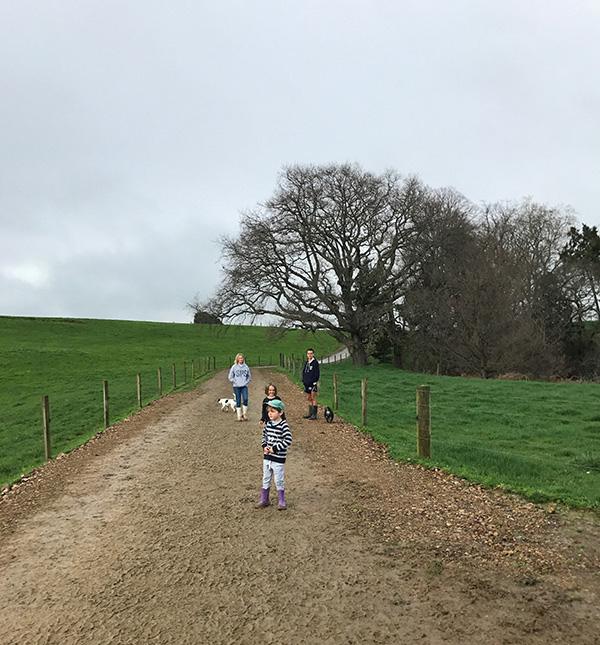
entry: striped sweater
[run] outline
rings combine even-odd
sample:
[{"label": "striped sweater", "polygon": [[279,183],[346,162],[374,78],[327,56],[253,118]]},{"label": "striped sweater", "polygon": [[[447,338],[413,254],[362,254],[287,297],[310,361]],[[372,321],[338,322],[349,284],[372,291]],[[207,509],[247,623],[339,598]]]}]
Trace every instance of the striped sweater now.
[{"label": "striped sweater", "polygon": [[285,463],[287,453],[287,449],[292,442],[291,432],[288,424],[286,420],[281,419],[278,421],[273,421],[269,420],[265,425],[263,430],[262,447],[264,448],[268,446],[273,448],[273,454],[264,454],[264,459],[274,461],[280,463]]}]

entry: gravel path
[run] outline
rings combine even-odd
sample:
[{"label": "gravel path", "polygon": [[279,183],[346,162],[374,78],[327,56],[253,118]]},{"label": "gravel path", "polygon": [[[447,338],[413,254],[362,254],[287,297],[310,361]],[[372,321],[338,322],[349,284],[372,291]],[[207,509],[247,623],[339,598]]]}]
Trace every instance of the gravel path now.
[{"label": "gravel path", "polygon": [[[233,413],[221,412],[216,399],[231,395],[225,371],[192,392],[164,397],[127,421],[114,426],[68,456],[49,462],[0,498],[0,641],[1,645],[150,643],[215,644],[312,643],[316,644],[379,643],[591,644],[600,644],[598,517],[542,510],[519,499],[491,493],[434,470],[392,463],[369,439],[338,418],[331,424],[300,419],[306,408],[303,393],[278,372],[252,368],[250,422],[238,424]],[[288,511],[255,508],[261,483],[260,408],[265,383],[272,380],[278,385],[293,435],[286,472]]]}]

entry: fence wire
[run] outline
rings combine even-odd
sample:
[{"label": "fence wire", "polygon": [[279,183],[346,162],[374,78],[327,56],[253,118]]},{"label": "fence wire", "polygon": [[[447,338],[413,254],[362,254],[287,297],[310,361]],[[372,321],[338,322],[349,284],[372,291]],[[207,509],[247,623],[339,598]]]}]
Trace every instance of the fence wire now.
[{"label": "fence wire", "polygon": [[[585,453],[575,461],[574,457],[562,459],[536,455],[525,454],[473,443],[473,437],[454,434],[455,439],[442,438],[433,431],[431,435],[431,444],[432,452],[438,447],[444,447],[448,450],[455,449],[481,452],[493,456],[529,464],[539,463],[548,465],[562,471],[574,471],[579,474],[600,474],[600,454],[589,453],[590,457]],[[530,423],[534,418],[536,427],[543,425],[549,426],[561,424],[561,418],[554,415],[544,415],[535,410],[525,412],[516,410],[511,412],[479,409],[484,403],[493,404],[498,399],[491,394],[477,398],[474,406],[467,410],[462,406],[433,402],[427,407],[430,411],[432,426],[443,424],[444,411],[452,413],[459,412],[480,417],[500,417],[508,423],[525,420]],[[416,441],[416,399],[409,403],[399,403],[394,409],[404,421],[392,427],[395,434],[406,441]],[[561,415],[565,418],[578,418],[580,423],[590,424],[597,423],[600,435],[600,413],[596,414],[591,418],[576,414],[570,407],[576,405],[572,398],[564,397],[544,396],[539,399],[540,404],[546,401],[559,409],[562,404],[567,407]],[[377,406],[377,400],[388,400],[389,391],[383,395],[370,385],[368,394],[369,408]],[[353,379],[351,397],[356,399],[361,397],[361,379]],[[517,407],[519,403],[531,405],[532,401],[523,397],[511,397],[511,404]],[[289,369],[290,374],[297,375],[298,370]],[[343,397],[347,400],[349,395],[345,391]],[[411,393],[411,397],[415,396],[416,387]],[[350,385],[346,382],[343,386],[347,389]],[[408,425],[413,423],[413,427],[409,430]],[[430,395],[435,398],[435,390]],[[581,399],[576,406],[581,407]],[[384,423],[385,428],[390,424]],[[342,395],[338,392],[340,399]]]}]

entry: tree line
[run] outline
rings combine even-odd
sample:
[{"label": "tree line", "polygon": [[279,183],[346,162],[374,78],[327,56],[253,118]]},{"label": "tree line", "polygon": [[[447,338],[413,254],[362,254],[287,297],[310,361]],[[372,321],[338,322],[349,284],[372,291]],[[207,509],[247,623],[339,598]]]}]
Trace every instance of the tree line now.
[{"label": "tree line", "polygon": [[222,236],[222,280],[215,294],[204,303],[196,299],[189,305],[197,320],[228,321],[268,317],[282,326],[326,331],[348,347],[355,365],[365,365],[371,355],[401,368],[455,375],[465,374],[489,378],[516,371],[537,378],[562,377],[595,378],[600,370],[600,354],[597,338],[600,309],[598,287],[600,276],[600,240],[596,228],[583,225],[579,230],[570,208],[540,205],[530,200],[475,205],[453,188],[433,189],[414,176],[403,177],[391,170],[376,175],[350,163],[321,166],[292,165],[281,170],[272,198],[243,214],[238,236]]}]

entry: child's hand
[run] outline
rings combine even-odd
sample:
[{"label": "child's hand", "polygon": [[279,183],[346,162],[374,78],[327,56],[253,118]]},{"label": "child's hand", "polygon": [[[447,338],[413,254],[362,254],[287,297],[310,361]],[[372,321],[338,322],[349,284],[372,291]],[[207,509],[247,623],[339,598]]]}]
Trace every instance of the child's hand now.
[{"label": "child's hand", "polygon": [[273,454],[273,448],[269,446],[266,446],[264,449],[264,453],[267,454]]}]

